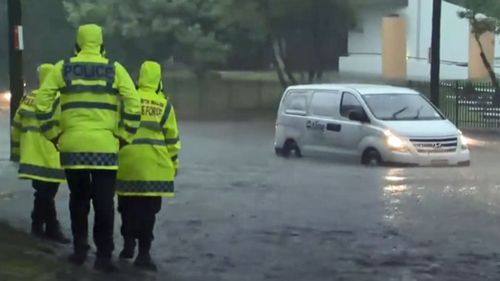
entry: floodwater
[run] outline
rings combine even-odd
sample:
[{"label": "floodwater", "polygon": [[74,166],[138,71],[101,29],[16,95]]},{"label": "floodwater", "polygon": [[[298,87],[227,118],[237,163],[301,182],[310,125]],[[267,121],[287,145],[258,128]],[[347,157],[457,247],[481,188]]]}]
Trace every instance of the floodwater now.
[{"label": "floodwater", "polygon": [[[157,223],[153,254],[161,269],[158,274],[148,275],[146,280],[305,280],[309,281],[332,280],[405,280],[499,280],[500,276],[500,173],[497,167],[500,151],[500,147],[495,136],[474,136],[473,165],[469,168],[365,168],[352,161],[320,158],[284,159],[276,157],[273,152],[273,122],[262,121],[234,122],[207,122],[181,122],[183,149],[180,173],[177,183],[178,197],[165,201]],[[31,192],[27,183],[15,180],[15,168],[5,163],[0,175],[6,183],[0,191],[0,216],[19,228],[28,229]],[[69,234],[69,216],[67,208],[67,191],[63,188],[57,202],[65,228]],[[118,251],[121,246],[117,218],[116,242]],[[68,253],[70,249],[61,249],[60,255]],[[120,263],[126,272],[131,266]]]}]

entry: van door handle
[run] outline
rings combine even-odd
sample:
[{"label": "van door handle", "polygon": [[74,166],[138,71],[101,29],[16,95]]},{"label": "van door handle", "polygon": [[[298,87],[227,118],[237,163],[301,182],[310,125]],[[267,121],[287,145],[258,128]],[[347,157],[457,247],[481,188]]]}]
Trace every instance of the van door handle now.
[{"label": "van door handle", "polygon": [[327,126],[327,130],[329,131],[340,132],[341,130],[341,126],[340,124],[328,123]]}]

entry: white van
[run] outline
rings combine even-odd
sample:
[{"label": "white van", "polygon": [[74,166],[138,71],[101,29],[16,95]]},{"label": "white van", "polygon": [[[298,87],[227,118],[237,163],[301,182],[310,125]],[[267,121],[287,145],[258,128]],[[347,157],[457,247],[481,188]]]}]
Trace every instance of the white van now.
[{"label": "white van", "polygon": [[302,85],[289,87],[284,93],[278,112],[274,144],[276,153],[282,156],[289,156],[292,152],[298,156],[312,152],[321,152],[357,156],[363,164],[370,165],[388,164],[431,165],[453,165],[466,166],[470,165],[470,154],[465,137],[454,125],[421,94],[411,89],[389,86],[353,84],[320,84],[316,85]]}]

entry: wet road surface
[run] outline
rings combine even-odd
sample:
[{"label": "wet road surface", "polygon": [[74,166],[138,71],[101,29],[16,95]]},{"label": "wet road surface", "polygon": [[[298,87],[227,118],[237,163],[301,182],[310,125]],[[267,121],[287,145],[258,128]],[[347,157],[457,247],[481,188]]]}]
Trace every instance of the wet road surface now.
[{"label": "wet road surface", "polygon": [[[160,275],[147,275],[146,280],[319,280],[500,280],[500,245],[498,237],[500,230],[500,172],[497,167],[500,157],[500,146],[495,138],[490,138],[473,148],[473,165],[469,168],[363,168],[353,161],[317,158],[284,159],[273,156],[273,122],[258,121],[254,122],[181,122],[183,146],[180,174],[177,183],[178,197],[166,201],[158,218],[153,254],[161,267]],[[0,190],[0,219],[5,219],[20,228],[28,229],[31,192],[28,183],[15,180],[15,167],[4,161],[0,175],[4,184]],[[67,190],[63,187],[58,200],[61,217],[69,234],[69,216],[67,208]],[[117,250],[121,248],[121,240],[116,230]],[[62,256],[70,249],[60,249]]]}]

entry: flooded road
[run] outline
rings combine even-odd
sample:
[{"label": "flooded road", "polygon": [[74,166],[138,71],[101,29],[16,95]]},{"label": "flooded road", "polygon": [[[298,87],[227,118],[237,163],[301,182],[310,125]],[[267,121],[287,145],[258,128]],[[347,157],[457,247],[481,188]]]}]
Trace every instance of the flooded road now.
[{"label": "flooded road", "polygon": [[[158,219],[153,254],[161,266],[161,272],[144,280],[309,280],[376,280],[500,280],[500,172],[497,167],[500,157],[500,147],[495,136],[478,141],[472,151],[473,163],[470,168],[367,168],[357,165],[357,161],[318,158],[284,159],[276,157],[273,152],[273,122],[181,122],[183,146],[180,174],[177,183],[178,197],[166,201]],[[5,179],[0,194],[9,194],[8,199],[0,199],[0,217],[21,228],[28,228],[31,191],[27,183],[15,180],[15,167],[5,163],[0,176]],[[69,215],[67,209],[67,190],[63,189],[57,201],[65,227],[69,232]],[[121,248],[121,240],[116,230],[117,248]],[[70,250],[61,250],[62,256]]]},{"label": "flooded road", "polygon": [[[365,168],[352,161],[313,158],[287,159],[276,158],[272,153],[272,125],[264,123],[204,123],[185,124],[184,141],[186,150],[182,176],[179,180],[180,195],[167,211],[193,217],[191,221],[169,219],[165,221],[167,231],[173,238],[187,232],[191,239],[183,238],[179,243],[173,242],[174,248],[181,252],[188,250],[194,255],[206,252],[207,258],[188,258],[174,263],[185,271],[196,275],[192,267],[204,268],[206,276],[213,276],[213,280],[476,280],[497,280],[500,275],[498,234],[500,230],[498,215],[500,176],[495,164],[498,160],[499,148],[491,140],[475,143],[472,168]],[[201,204],[204,212],[196,214]]]}]

